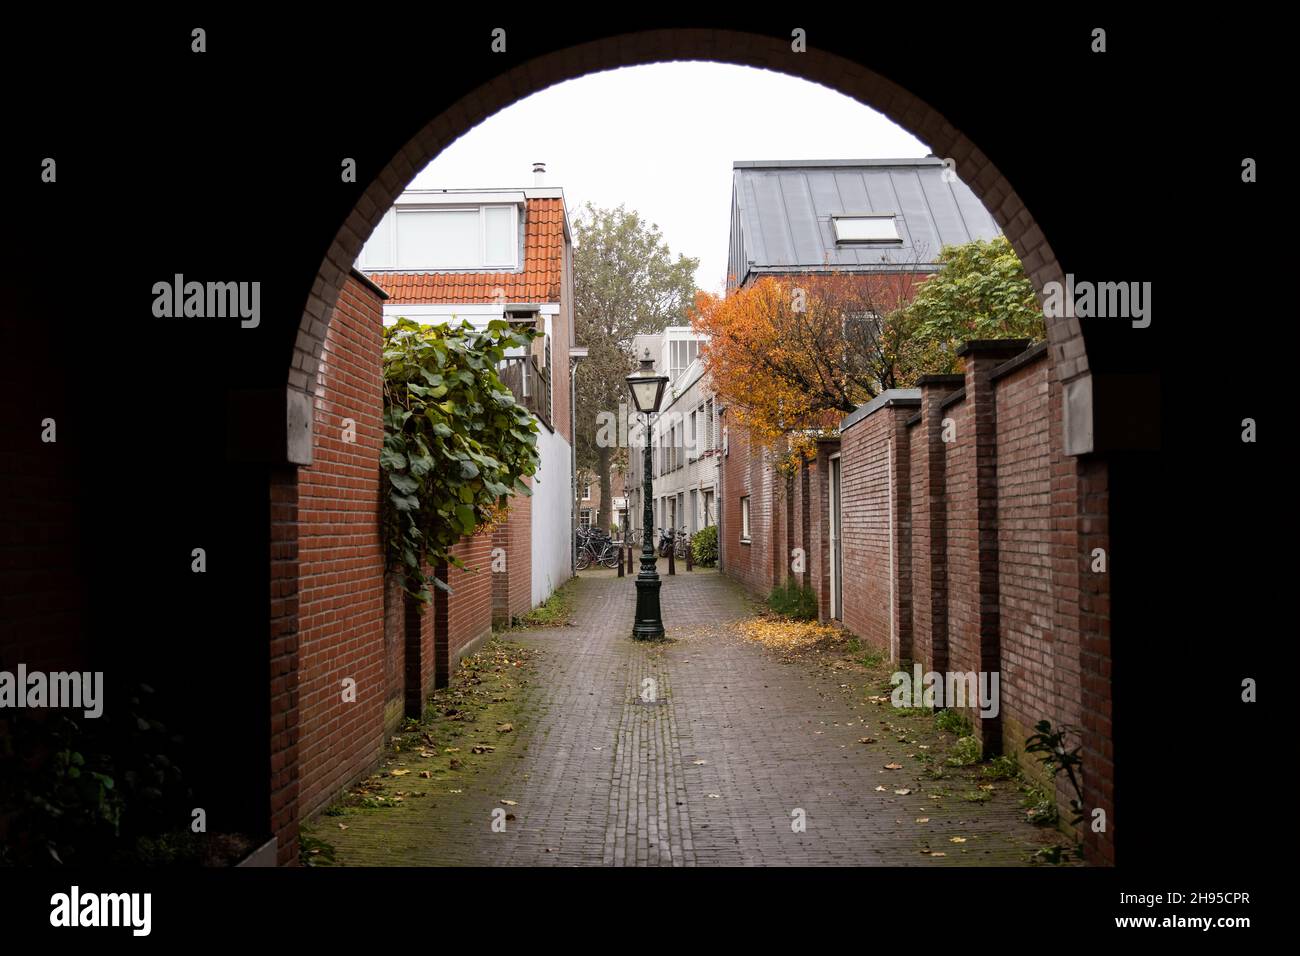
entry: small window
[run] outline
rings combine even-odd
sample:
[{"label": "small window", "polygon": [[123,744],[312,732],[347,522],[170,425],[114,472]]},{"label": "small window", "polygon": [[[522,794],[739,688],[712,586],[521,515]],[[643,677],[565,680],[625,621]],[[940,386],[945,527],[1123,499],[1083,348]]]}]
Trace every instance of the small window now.
[{"label": "small window", "polygon": [[590,500],[592,496],[591,495],[591,484],[587,482],[584,486],[583,497],[582,495],[583,500]]},{"label": "small window", "polygon": [[836,242],[842,244],[890,242],[901,242],[901,237],[898,232],[895,216],[888,215],[849,216],[832,218]]},{"label": "small window", "polygon": [[746,496],[740,499],[741,513],[741,542],[748,542],[751,538],[750,515],[750,498]]}]

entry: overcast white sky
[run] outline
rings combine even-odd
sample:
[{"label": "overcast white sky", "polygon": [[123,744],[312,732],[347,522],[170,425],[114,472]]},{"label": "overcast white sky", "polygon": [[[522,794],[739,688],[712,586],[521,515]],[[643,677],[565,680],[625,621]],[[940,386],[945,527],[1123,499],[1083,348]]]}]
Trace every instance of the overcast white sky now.
[{"label": "overcast white sky", "polygon": [[698,287],[720,292],[724,285],[728,244],[732,162],[738,160],[786,160],[918,157],[928,154],[928,147],[877,112],[827,88],[779,73],[712,63],[673,63],[625,68],[586,76],[536,93],[487,119],[454,143],[415,177],[412,188],[477,188],[530,186],[534,160],[547,163],[546,185],[563,187],[571,218],[585,202],[608,207],[624,204],[659,226],[672,252],[699,258]]}]

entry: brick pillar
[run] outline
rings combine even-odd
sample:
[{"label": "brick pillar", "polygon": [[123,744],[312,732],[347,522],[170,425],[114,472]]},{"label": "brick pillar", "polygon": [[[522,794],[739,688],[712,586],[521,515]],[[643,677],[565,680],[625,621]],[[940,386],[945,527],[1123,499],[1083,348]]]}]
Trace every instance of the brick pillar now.
[{"label": "brick pillar", "polygon": [[928,646],[916,649],[926,656],[920,661],[925,669],[942,673],[948,669],[948,598],[946,488],[946,451],[942,439],[943,399],[964,385],[965,377],[958,375],[925,375],[917,381],[921,391],[921,419],[915,439],[925,443],[920,457],[922,500],[919,504],[927,516],[925,539],[918,543],[928,551],[926,563],[929,625]]},{"label": "brick pillar", "polygon": [[498,548],[508,557],[504,567],[494,566],[492,572],[492,590],[493,626],[503,630],[511,624],[509,564],[508,559],[511,543],[510,538],[512,530],[507,519],[496,526],[492,532],[494,548]]},{"label": "brick pillar", "polygon": [[420,602],[405,592],[399,580],[390,605],[392,615],[400,626],[400,637],[403,647],[404,671],[404,715],[409,718],[418,719],[422,717],[425,700],[432,689],[425,678],[431,667],[423,638],[422,617],[427,608]]},{"label": "brick pillar", "polygon": [[[1076,459],[1078,496],[1079,628],[1079,654],[1082,685],[1081,703],[1084,820],[1082,836],[1089,861],[1115,864],[1114,756],[1112,742],[1111,650],[1109,592],[1110,573],[1093,572],[1093,549],[1102,548],[1110,561],[1108,471],[1106,461],[1090,456]],[[1092,810],[1104,809],[1108,827],[1103,834],[1091,830]]]},{"label": "brick pillar", "polygon": [[[428,612],[432,617],[433,630],[432,635],[433,687],[440,688],[448,686],[450,677],[450,606],[451,596],[447,590],[434,586],[432,605]],[[444,582],[448,582],[450,578],[450,565],[445,561],[435,567],[435,575]]]},{"label": "brick pillar", "polygon": [[805,571],[800,575],[800,584],[803,588],[812,586],[812,541],[809,527],[812,513],[810,499],[811,487],[810,470],[815,467],[815,457],[810,461],[802,461],[798,473],[798,517],[799,523],[798,546],[803,550]]},{"label": "brick pillar", "polygon": [[299,711],[298,688],[299,656],[299,597],[298,474],[296,468],[275,468],[270,475],[271,508],[270,707],[271,722],[270,809],[271,830],[277,841],[277,865],[296,865],[298,856],[299,762]]},{"label": "brick pillar", "polygon": [[889,491],[893,521],[894,577],[892,589],[892,630],[896,638],[896,645],[890,649],[893,662],[913,658],[912,547],[911,452],[907,420],[919,407],[919,399],[894,399],[885,411],[890,417],[890,465],[892,485]]},{"label": "brick pillar", "polygon": [[796,514],[796,477],[794,473],[783,474],[784,502],[784,548],[782,556],[782,576],[783,582],[801,586],[805,581],[802,573],[796,579],[792,570],[793,549],[799,546],[795,522]]},{"label": "brick pillar", "polygon": [[[996,672],[1001,676],[997,457],[996,397],[990,373],[999,365],[1025,350],[1031,344],[1029,339],[1002,340],[972,340],[961,346],[957,353],[965,362],[965,398],[974,432],[974,486],[977,550],[975,588],[972,603],[976,609],[979,670],[990,674]],[[973,716],[986,755],[1000,754],[1002,747],[1000,716],[983,717],[977,709]]]}]

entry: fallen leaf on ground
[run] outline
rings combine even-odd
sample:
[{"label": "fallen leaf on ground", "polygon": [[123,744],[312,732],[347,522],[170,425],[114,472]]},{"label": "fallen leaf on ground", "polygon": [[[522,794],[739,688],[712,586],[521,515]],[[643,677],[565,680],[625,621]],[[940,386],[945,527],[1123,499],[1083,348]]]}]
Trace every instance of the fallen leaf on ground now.
[{"label": "fallen leaf on ground", "polygon": [[868,736],[869,737],[863,737],[859,739],[859,742],[863,744],[871,744],[876,742],[876,739]]},{"label": "fallen leaf on ground", "polygon": [[903,788],[901,789],[897,789],[893,792],[897,795],[907,795],[912,792],[910,788]]},{"label": "fallen leaf on ground", "polygon": [[390,775],[396,777],[405,775],[410,773],[410,769],[402,769],[398,770],[394,770],[390,771]]},{"label": "fallen leaf on ground", "polygon": [[918,824],[922,824],[930,822],[930,817],[918,817],[915,822]]},{"label": "fallen leaf on ground", "polygon": [[875,786],[875,791],[880,792],[885,792],[888,788],[882,785]]},{"label": "fallen leaf on ground", "polygon": [[507,799],[503,799],[499,801],[502,805],[513,806],[517,805],[517,801]]},{"label": "fallen leaf on ground", "polygon": [[951,837],[950,842],[958,844],[966,842],[966,838],[962,837]]},{"label": "fallen leaf on ground", "polygon": [[513,727],[511,723],[504,723],[498,725],[496,729],[501,733],[507,733],[512,731]]},{"label": "fallen leaf on ground", "polygon": [[902,769],[902,765],[897,763],[890,763],[886,764],[884,769],[895,770]]}]

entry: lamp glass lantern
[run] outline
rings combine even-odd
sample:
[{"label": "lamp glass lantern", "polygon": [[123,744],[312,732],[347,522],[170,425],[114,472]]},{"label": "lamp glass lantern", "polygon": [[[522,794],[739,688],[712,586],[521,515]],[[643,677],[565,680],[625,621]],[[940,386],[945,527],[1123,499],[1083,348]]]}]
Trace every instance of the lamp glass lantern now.
[{"label": "lamp glass lantern", "polygon": [[640,367],[626,378],[637,411],[647,415],[658,412],[668,380],[667,376],[655,374],[653,362],[647,348],[640,362]]}]

